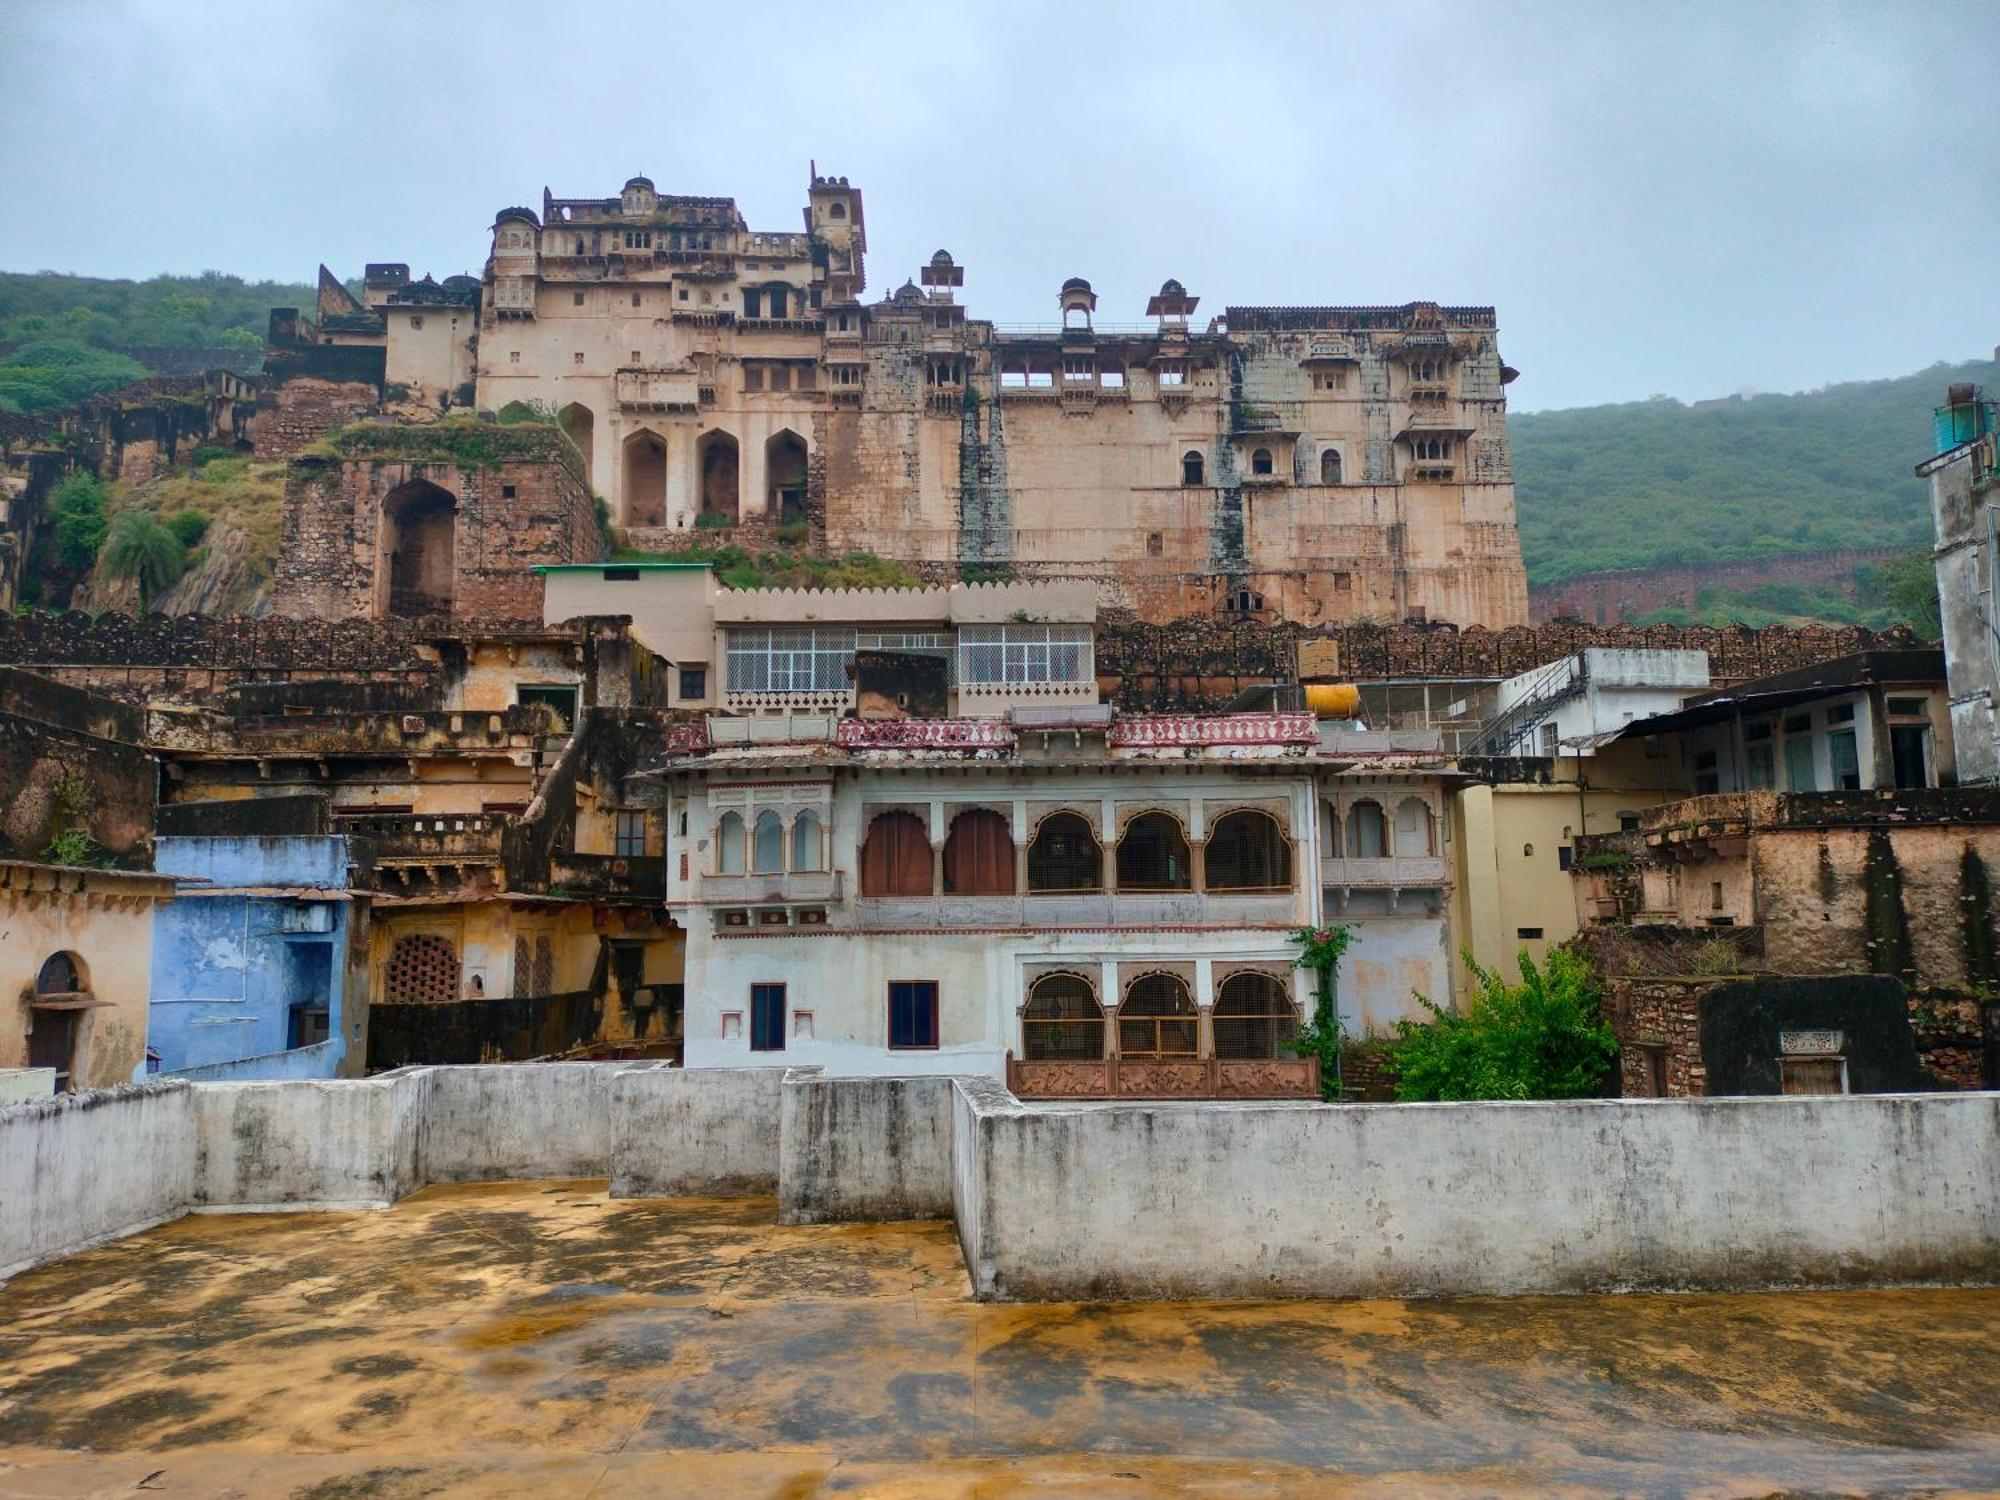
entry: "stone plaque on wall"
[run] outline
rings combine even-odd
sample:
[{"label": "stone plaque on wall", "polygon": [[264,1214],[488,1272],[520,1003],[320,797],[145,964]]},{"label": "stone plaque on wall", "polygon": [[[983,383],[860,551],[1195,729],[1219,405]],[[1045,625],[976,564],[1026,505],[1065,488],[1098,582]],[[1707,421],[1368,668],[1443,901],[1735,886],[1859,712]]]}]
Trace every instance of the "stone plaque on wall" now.
[{"label": "stone plaque on wall", "polygon": [[1837,1055],[1842,1051],[1843,1033],[1838,1030],[1810,1030],[1784,1031],[1780,1032],[1780,1052],[1787,1056],[1816,1056]]}]

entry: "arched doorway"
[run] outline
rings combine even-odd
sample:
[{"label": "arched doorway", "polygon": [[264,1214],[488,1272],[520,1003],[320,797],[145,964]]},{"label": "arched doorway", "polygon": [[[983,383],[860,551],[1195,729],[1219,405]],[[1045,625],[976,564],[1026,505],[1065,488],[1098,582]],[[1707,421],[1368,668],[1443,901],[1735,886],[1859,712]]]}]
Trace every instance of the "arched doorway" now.
[{"label": "arched doorway", "polygon": [[622,487],[622,506],[625,525],[637,527],[663,526],[665,522],[667,461],[668,450],[665,440],[650,430],[640,430],[627,439],[624,446],[624,469]]},{"label": "arched doorway", "polygon": [[701,437],[698,447],[698,465],[701,478],[701,497],[700,516],[708,525],[735,526],[740,516],[739,481],[739,450],[736,438],[727,432],[713,431]]},{"label": "arched doorway", "polygon": [[449,491],[418,478],[396,488],[384,499],[384,560],[388,577],[387,613],[401,617],[448,616],[452,613],[455,581],[455,497]]},{"label": "arched doorway", "polygon": [[54,1069],[54,1092],[75,1092],[80,1013],[92,1001],[83,964],[72,952],[53,953],[39,969],[31,999],[27,1062],[30,1067]]},{"label": "arched doorway", "polygon": [[767,513],[779,524],[804,521],[806,517],[807,473],[808,452],[804,439],[788,429],[774,435],[766,443]]},{"label": "arched doorway", "polygon": [[558,424],[580,451],[583,459],[587,483],[594,487],[594,415],[590,408],[579,403],[574,403],[560,410],[557,417]]}]

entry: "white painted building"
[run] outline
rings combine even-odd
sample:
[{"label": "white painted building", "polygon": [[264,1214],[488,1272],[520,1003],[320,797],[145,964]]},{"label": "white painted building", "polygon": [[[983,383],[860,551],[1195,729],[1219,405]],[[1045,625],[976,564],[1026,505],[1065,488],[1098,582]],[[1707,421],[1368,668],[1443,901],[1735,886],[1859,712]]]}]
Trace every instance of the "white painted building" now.
[{"label": "white painted building", "polygon": [[1304,1092],[1279,1075],[1304,1067],[1282,1044],[1315,1003],[1290,933],[1322,919],[1353,922],[1358,936],[1339,973],[1339,1009],[1351,1035],[1380,1030],[1419,1011],[1412,992],[1447,1004],[1451,981],[1442,776],[1436,738],[1323,729],[1308,714],[1131,717],[1081,705],[1013,708],[1000,717],[935,719],[713,718],[678,732],[662,765],[670,838],[668,900],[687,932],[686,1064],[691,1067],[817,1064],[836,1074],[966,1073],[1005,1077],[1009,1057],[1046,1066],[1035,1088],[1089,1094],[1110,1076],[1118,1093]]},{"label": "white painted building", "polygon": [[1498,686],[1495,716],[1468,749],[1470,753],[1509,756],[1587,755],[1631,723],[1674,711],[1691,696],[1705,692],[1711,686],[1707,653],[1699,650],[1591,648],[1504,681]]}]

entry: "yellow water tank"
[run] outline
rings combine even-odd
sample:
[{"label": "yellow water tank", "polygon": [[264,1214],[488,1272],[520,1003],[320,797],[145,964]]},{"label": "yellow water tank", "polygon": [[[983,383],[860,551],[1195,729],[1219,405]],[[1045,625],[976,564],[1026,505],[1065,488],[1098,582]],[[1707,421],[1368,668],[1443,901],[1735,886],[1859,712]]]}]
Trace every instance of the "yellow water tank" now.
[{"label": "yellow water tank", "polygon": [[1305,703],[1318,719],[1339,720],[1360,718],[1361,701],[1358,686],[1351,683],[1309,683],[1304,686]]}]

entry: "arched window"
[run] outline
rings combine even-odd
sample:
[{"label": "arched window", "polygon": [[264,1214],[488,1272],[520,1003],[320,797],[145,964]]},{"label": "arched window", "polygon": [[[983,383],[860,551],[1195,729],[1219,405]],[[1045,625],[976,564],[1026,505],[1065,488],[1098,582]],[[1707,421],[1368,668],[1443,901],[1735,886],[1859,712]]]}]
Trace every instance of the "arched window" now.
[{"label": "arched window", "polygon": [[843,202],[835,201],[829,207],[829,215],[832,219],[841,220],[846,218],[846,208]]},{"label": "arched window", "polygon": [[1079,974],[1061,973],[1042,976],[1033,983],[1023,1015],[1023,1056],[1030,1060],[1096,1060],[1104,1054],[1104,1013],[1091,983]]},{"label": "arched window", "polygon": [[1030,892],[1088,891],[1102,888],[1102,853],[1085,818],[1073,813],[1058,813],[1045,818],[1038,827],[1028,853],[1028,888]]},{"label": "arched window", "polygon": [[771,874],[782,873],[784,869],[784,832],[783,821],[775,811],[765,810],[759,814],[755,822],[752,855],[752,872],[759,874]]},{"label": "arched window", "polygon": [[1015,889],[1014,850],[1007,818],[989,809],[974,809],[960,813],[951,823],[943,854],[943,887],[946,894],[975,895],[1011,894]]},{"label": "arched window", "polygon": [[1199,1024],[1197,1011],[1184,981],[1177,975],[1158,973],[1139,977],[1128,989],[1118,1014],[1118,1045],[1120,1056],[1133,1058],[1196,1057],[1199,1052]]},{"label": "arched window", "polygon": [[1343,846],[1341,820],[1331,802],[1321,802],[1321,828],[1324,857],[1336,858],[1341,855]]},{"label": "arched window", "polygon": [[869,824],[862,850],[860,879],[863,896],[932,895],[932,853],[923,821],[910,812],[898,811],[879,815]]},{"label": "arched window", "polygon": [[1213,826],[1205,850],[1205,885],[1210,890],[1256,890],[1288,888],[1291,883],[1291,848],[1276,820],[1267,813],[1245,810],[1226,815]]},{"label": "arched window", "polygon": [[1379,803],[1366,799],[1354,802],[1350,807],[1346,822],[1345,854],[1351,858],[1381,858],[1387,854],[1386,834],[1383,811]]},{"label": "arched window", "polygon": [[716,870],[722,875],[738,875],[744,873],[745,845],[745,832],[743,818],[733,811],[724,813],[718,822],[716,830]]},{"label": "arched window", "polygon": [[1205,465],[1203,456],[1199,451],[1190,450],[1184,454],[1182,461],[1182,484],[1188,486],[1202,486],[1205,482]]},{"label": "arched window", "polygon": [[1393,852],[1399,856],[1419,856],[1430,855],[1436,852],[1433,841],[1433,819],[1428,805],[1419,798],[1411,797],[1401,803],[1396,812],[1393,841]]},{"label": "arched window", "polygon": [[1320,480],[1323,485],[1337,485],[1342,483],[1342,460],[1339,450],[1329,447],[1323,449],[1320,456]]},{"label": "arched window", "polygon": [[1225,978],[1218,992],[1213,1015],[1215,1057],[1223,1059],[1273,1059],[1290,1055],[1285,1044],[1297,1036],[1300,1015],[1281,980],[1262,972],[1241,972]]},{"label": "arched window", "polygon": [[38,973],[35,985],[35,993],[38,997],[63,996],[81,993],[86,989],[80,964],[73,954],[65,951],[55,953],[45,960]]},{"label": "arched window", "polygon": [[1267,448],[1260,447],[1252,453],[1252,474],[1257,475],[1271,475],[1274,471],[1272,452]]},{"label": "arched window", "polygon": [[1168,814],[1149,811],[1134,818],[1125,829],[1117,849],[1117,880],[1120,891],[1153,891],[1186,890],[1191,888],[1191,864],[1187,843],[1178,822]]},{"label": "arched window", "polygon": [[810,810],[800,811],[794,822],[792,833],[792,849],[791,868],[795,871],[820,871],[825,869],[822,824],[817,814]]}]

